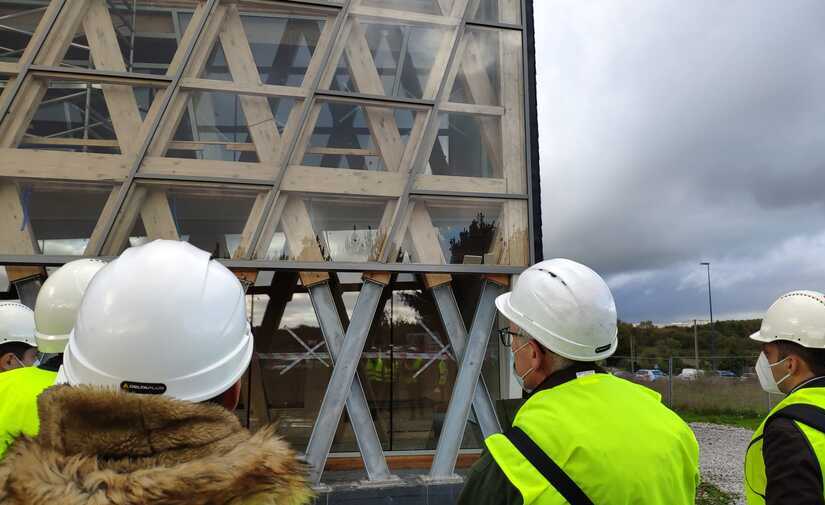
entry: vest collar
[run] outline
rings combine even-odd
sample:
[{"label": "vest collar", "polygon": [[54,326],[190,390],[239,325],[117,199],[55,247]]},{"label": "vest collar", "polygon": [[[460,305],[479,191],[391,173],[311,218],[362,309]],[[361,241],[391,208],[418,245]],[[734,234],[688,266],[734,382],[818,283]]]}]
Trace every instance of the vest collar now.
[{"label": "vest collar", "polygon": [[531,393],[525,397],[528,398],[537,392],[553,388],[577,378],[579,373],[591,371],[595,373],[606,373],[602,368],[591,362],[574,362],[571,366],[553,373],[549,376]]},{"label": "vest collar", "polygon": [[825,387],[825,376],[819,376],[810,379],[796,386],[789,394],[791,394],[799,390],[804,388],[819,387]]}]

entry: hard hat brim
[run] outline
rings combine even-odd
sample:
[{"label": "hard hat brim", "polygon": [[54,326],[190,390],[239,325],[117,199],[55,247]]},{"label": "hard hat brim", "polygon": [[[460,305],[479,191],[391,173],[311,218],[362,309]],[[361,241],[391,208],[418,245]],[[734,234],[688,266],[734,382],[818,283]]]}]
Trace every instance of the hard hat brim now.
[{"label": "hard hat brim", "polygon": [[69,335],[54,335],[43,333],[37,331],[35,337],[37,344],[38,350],[43,353],[56,354],[60,354],[64,353],[67,343],[68,345]]},{"label": "hard hat brim", "polygon": [[495,304],[498,310],[503,316],[517,325],[519,325],[519,321],[522,320],[521,315],[514,311],[511,307],[509,301],[512,292],[508,292],[496,297]]},{"label": "hard hat brim", "polygon": [[32,347],[37,347],[36,342],[32,339],[28,340],[23,338],[11,337],[13,338],[0,339],[0,344],[15,343],[21,343],[26,344]]},{"label": "hard hat brim", "polygon": [[758,342],[767,343],[774,341],[774,339],[769,337],[762,336],[761,331],[757,331],[750,335],[750,339]]},{"label": "hard hat brim", "polygon": [[[224,356],[215,364],[190,375],[163,381],[163,385],[168,388],[164,394],[184,401],[199,402],[211,399],[225,392],[243,376],[250,364],[254,348],[254,336],[248,323],[244,338],[230,355]],[[62,368],[65,382],[71,385],[87,384],[108,387],[119,388],[129,378],[117,376],[96,368],[75,348],[75,341],[72,335],[65,350]],[[148,377],[145,382],[161,383],[160,378],[156,379]],[[135,382],[144,382],[143,379]]]}]

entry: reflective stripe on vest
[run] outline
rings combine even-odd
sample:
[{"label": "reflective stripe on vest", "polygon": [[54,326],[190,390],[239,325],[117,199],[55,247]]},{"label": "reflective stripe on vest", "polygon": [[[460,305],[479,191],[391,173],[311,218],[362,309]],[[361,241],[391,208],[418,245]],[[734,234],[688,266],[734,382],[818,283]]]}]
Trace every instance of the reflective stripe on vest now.
[{"label": "reflective stripe on vest", "polygon": [[[816,407],[825,408],[825,388],[821,387],[802,388],[788,396],[774,407],[755,431],[747,450],[745,458],[745,480],[744,485],[748,505],[764,505],[767,485],[767,479],[763,454],[764,429],[766,421],[773,415],[780,410],[791,405],[804,404],[812,405]],[[798,421],[794,421],[797,426],[807,439],[822,469],[825,462],[825,434]]]},{"label": "reflective stripe on vest", "polygon": [[[653,391],[607,374],[582,375],[571,381],[533,395],[517,413],[513,426],[522,430],[583,492],[594,503],[601,505],[627,505],[637,503],[649,505],[693,505],[699,480],[698,445],[690,428],[674,413],[661,404],[659,395]],[[485,442],[492,456],[510,481],[521,493],[524,505],[558,505],[570,503],[505,435],[498,434],[487,438]]]},{"label": "reflective stripe on vest", "polygon": [[37,409],[37,398],[41,392],[55,383],[57,376],[55,372],[48,371],[33,367],[26,367],[0,373],[0,429],[0,459],[4,454],[7,448],[19,435],[36,436],[39,430],[39,419]]}]

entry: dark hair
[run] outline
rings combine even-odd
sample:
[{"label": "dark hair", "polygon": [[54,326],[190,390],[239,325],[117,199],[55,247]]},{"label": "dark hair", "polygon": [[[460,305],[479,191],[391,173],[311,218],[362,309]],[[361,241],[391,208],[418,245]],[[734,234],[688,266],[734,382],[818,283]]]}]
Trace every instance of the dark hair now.
[{"label": "dark hair", "polygon": [[22,342],[9,342],[0,344],[0,356],[10,353],[14,354],[21,362],[24,358],[25,352],[34,347],[30,345]]},{"label": "dark hair", "polygon": [[825,349],[807,348],[802,346],[797,343],[783,340],[775,341],[781,357],[784,358],[791,354],[795,355],[802,359],[808,366],[814,375],[819,376],[825,375]]}]

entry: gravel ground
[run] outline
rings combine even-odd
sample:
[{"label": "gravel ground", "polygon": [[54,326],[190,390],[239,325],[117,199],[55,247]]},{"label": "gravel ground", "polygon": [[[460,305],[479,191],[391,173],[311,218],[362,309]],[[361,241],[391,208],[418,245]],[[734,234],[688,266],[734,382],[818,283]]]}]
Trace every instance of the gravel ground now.
[{"label": "gravel ground", "polygon": [[700,448],[700,466],[703,479],[714,484],[722,490],[735,496],[737,505],[745,505],[743,489],[743,464],[745,452],[752,435],[752,431],[742,428],[706,423],[691,423],[691,427],[696,435]]}]

